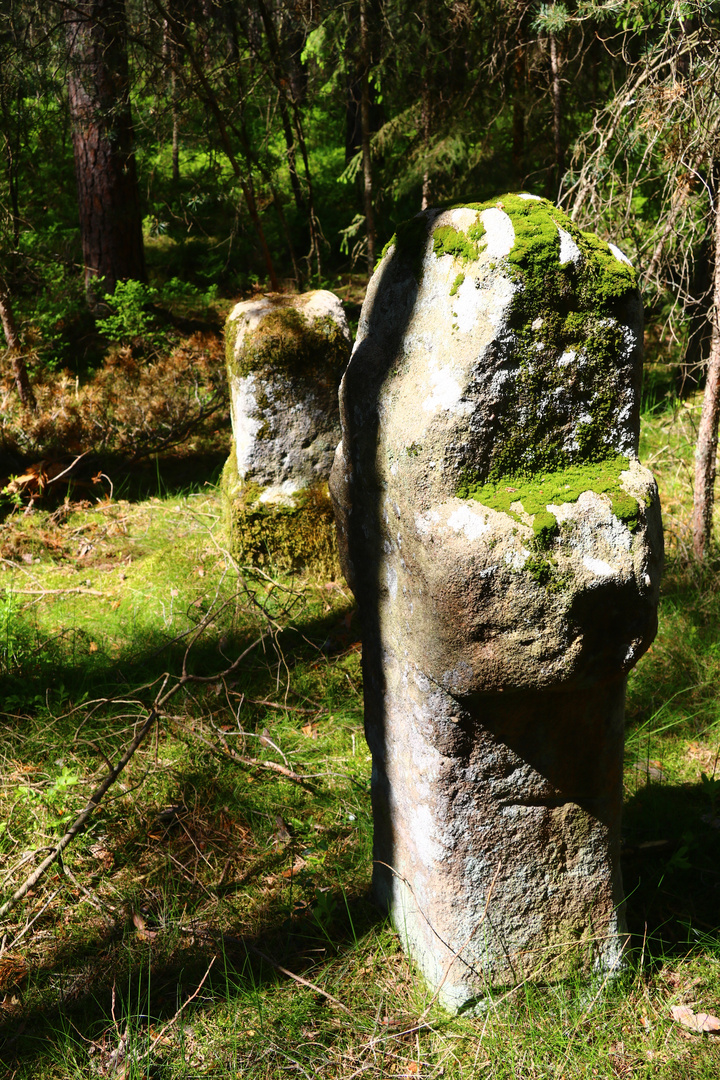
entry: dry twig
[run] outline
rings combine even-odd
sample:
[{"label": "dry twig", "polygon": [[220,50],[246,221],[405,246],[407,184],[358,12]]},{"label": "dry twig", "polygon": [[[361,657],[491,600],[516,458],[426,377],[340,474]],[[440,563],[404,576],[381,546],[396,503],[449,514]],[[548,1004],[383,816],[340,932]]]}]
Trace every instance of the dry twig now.
[{"label": "dry twig", "polygon": [[212,612],[208,612],[207,616],[202,620],[184,655],[181,676],[173,686],[163,694],[170,676],[166,673],[154,702],[144,722],[117,764],[93,793],[85,807],[50,853],[8,900],[0,908],[0,918],[4,917],[37,883],[83,828],[100,803],[105,794],[115,782],[160,717],[166,703],[180,690],[190,683],[205,683],[227,676],[236,670],[244,658],[265,639],[263,634],[242,652],[238,658],[218,676],[196,676],[187,671],[188,656],[193,645],[209,622]]},{"label": "dry twig", "polygon": [[175,726],[183,731],[188,737],[197,741],[206,747],[217,756],[224,759],[229,758],[238,764],[254,768],[259,768],[272,771],[290,780],[308,787],[314,790],[314,786],[308,782],[308,777],[294,771],[279,763],[241,756],[230,747],[225,750],[220,749],[217,745],[195,732],[175,720]]}]

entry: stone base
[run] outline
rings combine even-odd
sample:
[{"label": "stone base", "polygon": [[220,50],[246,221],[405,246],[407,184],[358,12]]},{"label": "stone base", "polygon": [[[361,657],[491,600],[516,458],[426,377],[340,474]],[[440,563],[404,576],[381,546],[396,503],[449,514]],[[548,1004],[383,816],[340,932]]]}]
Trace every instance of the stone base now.
[{"label": "stone base", "polygon": [[334,515],[326,484],[322,482],[300,491],[290,492],[261,487],[252,483],[243,483],[238,476],[234,447],[222,473],[221,488],[225,526],[232,554],[241,562],[291,572],[303,572],[321,580],[333,580],[341,576],[337,547]]},{"label": "stone base", "polygon": [[626,934],[619,858],[622,775],[624,679],[579,691],[485,695],[459,702],[387,650],[383,653],[385,682],[382,698],[375,697],[372,657],[365,657],[366,728],[373,755],[372,796],[375,827],[373,883],[376,901],[388,912],[404,946],[441,1004],[451,1012],[481,1011],[488,995],[525,982],[548,983],[615,973],[622,969]]}]

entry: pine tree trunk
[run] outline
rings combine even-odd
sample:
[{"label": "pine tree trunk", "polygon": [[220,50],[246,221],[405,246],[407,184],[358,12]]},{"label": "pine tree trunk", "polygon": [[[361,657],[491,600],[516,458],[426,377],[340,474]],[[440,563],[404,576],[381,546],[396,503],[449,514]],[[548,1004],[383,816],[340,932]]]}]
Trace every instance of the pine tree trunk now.
[{"label": "pine tree trunk", "polygon": [[163,57],[170,70],[170,92],[172,132],[171,151],[172,175],[173,183],[177,185],[180,179],[179,158],[179,120],[180,116],[179,103],[177,68],[178,62],[178,53],[177,44],[169,32],[168,21],[163,20]]},{"label": "pine tree trunk", "polygon": [[370,134],[371,124],[370,116],[369,71],[370,66],[367,15],[367,0],[360,0],[360,57],[361,79],[361,118],[362,140],[363,192],[367,242],[367,263],[368,273],[372,274],[374,268],[376,239],[373,204]]},{"label": "pine tree trunk", "polygon": [[130,105],[124,0],[78,0],[68,11],[66,27],[69,52],[68,90],[72,128],[86,292],[90,307],[94,309],[105,292],[112,293],[118,280],[146,280],[142,232],[142,222],[133,145],[133,132]]},{"label": "pine tree trunk", "polygon": [[[266,35],[274,74],[274,80],[279,93],[280,112],[286,144],[291,183],[298,210],[305,210],[305,201],[300,190],[296,161],[296,145],[299,149],[303,164],[307,197],[307,217],[310,235],[310,250],[307,262],[315,261],[318,280],[322,275],[320,244],[321,233],[315,209],[313,189],[309,161],[299,108],[292,92],[292,81],[286,67],[276,29],[265,1],[258,0],[258,6]],[[292,127],[290,121],[290,111],[292,115]]]},{"label": "pine tree trunk", "polygon": [[713,311],[711,345],[707,368],[707,376],[695,453],[695,475],[693,521],[693,549],[697,559],[702,560],[711,536],[713,514],[718,432],[718,422],[720,414],[720,193],[715,183],[713,301]]}]

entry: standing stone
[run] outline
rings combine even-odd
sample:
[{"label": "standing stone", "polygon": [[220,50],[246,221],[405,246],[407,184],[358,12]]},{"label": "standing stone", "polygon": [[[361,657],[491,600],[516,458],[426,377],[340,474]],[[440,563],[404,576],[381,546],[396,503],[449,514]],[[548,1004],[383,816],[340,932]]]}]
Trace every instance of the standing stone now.
[{"label": "standing stone", "polygon": [[373,758],[374,888],[409,952],[444,1005],[457,1011],[477,1007],[488,990],[533,978],[548,980],[620,967],[625,936],[619,861],[625,679],[655,635],[663,533],[655,481],[637,460],[643,314],[634,271],[620,250],[579,229],[551,203],[529,195],[509,195],[492,202],[424,212],[397,230],[369,285],[353,354],[341,387],[342,438],[329,483],[336,507],[341,563],[361,608],[366,732]]},{"label": "standing stone", "polygon": [[236,304],[226,323],[225,337],[234,444],[222,478],[231,544],[241,560],[293,570],[304,569],[321,576],[336,577],[338,566],[332,507],[327,490],[327,481],[340,432],[336,389],[350,352],[351,338],[341,303],[333,293],[321,289],[298,296],[270,295]]}]

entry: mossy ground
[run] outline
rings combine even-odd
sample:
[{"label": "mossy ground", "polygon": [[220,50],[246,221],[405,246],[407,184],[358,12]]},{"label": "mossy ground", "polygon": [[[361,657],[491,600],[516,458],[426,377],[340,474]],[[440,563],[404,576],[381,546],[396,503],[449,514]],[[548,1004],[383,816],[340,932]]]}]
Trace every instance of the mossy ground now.
[{"label": "mossy ground", "polygon": [[[412,1076],[428,1080],[641,1078],[715,1080],[720,1068],[719,1044],[672,1021],[672,1004],[720,1015],[719,831],[718,827],[720,562],[716,547],[702,572],[686,560],[693,441],[699,403],[648,418],[640,455],[657,473],[665,508],[668,557],[658,639],[628,682],[623,865],[631,939],[627,971],[615,981],[589,983],[573,975],[553,986],[520,985],[495,995],[483,1016],[451,1018],[439,1010],[400,951],[396,937],[368,900],[371,860],[370,762],[362,734],[362,679],[352,599],[339,583],[292,579],[265,568],[238,572],[225,547],[220,493],[200,480],[195,492],[65,506],[6,517],[2,535],[0,667],[3,681],[2,900],[35,865],[24,855],[52,841],[126,746],[165,673],[176,680],[189,638],[205,615],[211,618],[188,658],[190,669],[212,680],[177,696],[85,831],[66,852],[66,875],[55,866],[1,926],[17,970],[27,967],[25,986],[0,981],[0,1059],[12,1080],[63,1080],[92,1076],[196,1080],[201,1077],[276,1080],[291,1074],[336,1078]],[[271,770],[234,760],[227,751],[313,775],[305,787]],[[266,638],[230,679],[218,673],[262,632]],[[349,1012],[274,966],[293,972],[342,1003]],[[112,1073],[121,1043],[126,1056]],[[7,957],[0,980],[11,978]]]}]

